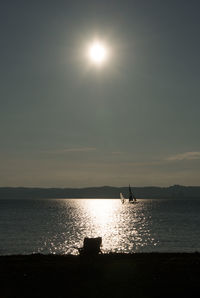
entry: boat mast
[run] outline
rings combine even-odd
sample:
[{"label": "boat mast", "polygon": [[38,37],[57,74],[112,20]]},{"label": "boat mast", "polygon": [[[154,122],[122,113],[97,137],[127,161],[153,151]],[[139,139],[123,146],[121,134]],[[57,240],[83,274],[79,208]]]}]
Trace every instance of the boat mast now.
[{"label": "boat mast", "polygon": [[136,198],[132,192],[130,185],[129,183],[129,202],[132,202],[134,199],[134,202],[136,202]]},{"label": "boat mast", "polygon": [[133,201],[133,196],[132,191],[129,183],[129,202]]}]

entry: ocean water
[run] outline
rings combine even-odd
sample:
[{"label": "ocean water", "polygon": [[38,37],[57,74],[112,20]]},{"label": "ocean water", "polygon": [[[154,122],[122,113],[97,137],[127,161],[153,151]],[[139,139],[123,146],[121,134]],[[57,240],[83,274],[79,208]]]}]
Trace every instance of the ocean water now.
[{"label": "ocean water", "polygon": [[103,240],[102,252],[122,252],[126,253],[141,252],[189,252],[200,251],[200,200],[139,200],[138,204],[122,204],[119,199],[34,199],[12,200],[0,199],[0,255],[41,253],[46,254],[78,254],[77,248],[82,246],[84,237],[94,237],[101,236]]}]

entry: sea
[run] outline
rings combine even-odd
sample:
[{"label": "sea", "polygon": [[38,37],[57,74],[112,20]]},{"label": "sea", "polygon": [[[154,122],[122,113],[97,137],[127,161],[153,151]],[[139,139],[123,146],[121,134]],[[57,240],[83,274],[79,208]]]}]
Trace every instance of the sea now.
[{"label": "sea", "polygon": [[102,252],[107,253],[113,252],[118,253],[157,252],[200,252],[200,200],[186,199],[180,200],[172,199],[168,200],[162,199],[139,199],[137,204],[121,203],[120,199],[30,199],[0,199],[0,255],[33,254],[39,253],[44,254],[78,254],[78,248],[83,247],[83,241],[85,237],[102,237]]}]

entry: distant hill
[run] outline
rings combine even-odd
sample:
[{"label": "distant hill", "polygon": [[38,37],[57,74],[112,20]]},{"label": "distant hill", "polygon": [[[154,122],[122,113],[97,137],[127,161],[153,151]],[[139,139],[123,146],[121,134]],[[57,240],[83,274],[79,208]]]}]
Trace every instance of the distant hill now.
[{"label": "distant hill", "polygon": [[[128,187],[119,187],[103,186],[101,187],[75,188],[37,188],[15,187],[0,187],[0,199],[7,198],[11,199],[22,198],[118,198],[121,191],[125,197],[128,196]],[[189,198],[195,198],[200,199],[200,187],[194,186],[190,187],[186,186],[175,185],[168,187],[136,187],[132,188],[134,193],[137,198],[154,199],[171,199],[176,198],[180,199]]]}]

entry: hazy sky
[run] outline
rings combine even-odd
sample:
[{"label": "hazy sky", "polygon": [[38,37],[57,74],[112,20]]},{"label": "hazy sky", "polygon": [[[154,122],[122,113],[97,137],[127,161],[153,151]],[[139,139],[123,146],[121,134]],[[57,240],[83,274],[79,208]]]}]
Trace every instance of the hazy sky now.
[{"label": "hazy sky", "polygon": [[[132,1],[86,0],[82,1],[40,0],[2,0],[0,4],[0,33],[1,37],[0,62],[0,186],[15,186],[76,187],[105,185],[124,186],[131,184],[135,186],[159,185],[166,186],[175,184],[192,185],[199,185],[200,169],[200,139],[199,135],[200,119],[200,20],[199,16],[200,0],[142,0]],[[91,66],[85,56],[85,48],[96,36],[108,44],[111,52],[110,57],[101,69]]]}]

